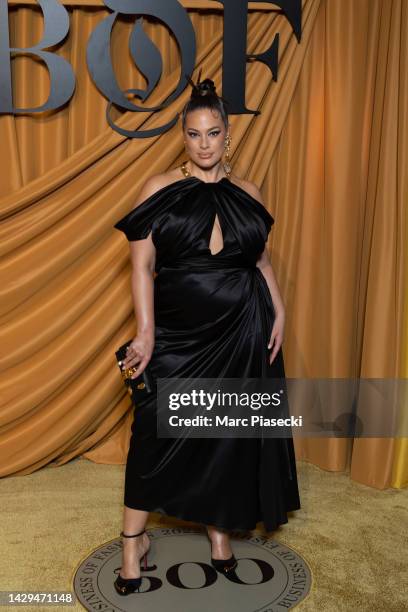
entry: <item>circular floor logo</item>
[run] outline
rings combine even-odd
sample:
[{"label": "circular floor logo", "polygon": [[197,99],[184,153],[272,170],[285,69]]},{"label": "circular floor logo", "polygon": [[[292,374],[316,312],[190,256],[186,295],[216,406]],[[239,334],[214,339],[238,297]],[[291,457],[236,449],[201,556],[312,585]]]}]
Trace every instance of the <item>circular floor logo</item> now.
[{"label": "circular floor logo", "polygon": [[123,597],[116,592],[113,583],[120,570],[122,543],[120,538],[106,543],[95,550],[80,564],[75,573],[73,587],[79,601],[87,610],[156,612],[160,610],[168,612],[204,612],[221,609],[225,612],[275,612],[293,608],[306,597],[310,590],[311,576],[310,568],[297,552],[276,540],[231,532],[231,541],[234,553],[238,561],[235,577],[226,577],[215,570],[210,564],[210,544],[204,532],[198,529],[169,528],[147,530],[151,542],[147,569],[141,572],[142,582],[140,591]]}]

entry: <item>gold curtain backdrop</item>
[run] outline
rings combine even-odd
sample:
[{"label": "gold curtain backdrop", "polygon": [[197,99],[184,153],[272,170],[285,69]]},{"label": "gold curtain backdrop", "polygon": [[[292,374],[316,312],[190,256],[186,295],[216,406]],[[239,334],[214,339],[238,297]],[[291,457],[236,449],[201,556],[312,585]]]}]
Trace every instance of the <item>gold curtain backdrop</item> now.
[{"label": "gold curtain backdrop", "polygon": [[[257,61],[247,64],[246,108],[261,110],[261,115],[231,115],[233,171],[257,183],[275,223],[268,242],[271,259],[286,305],[287,321],[283,347],[287,376],[303,378],[406,378],[408,374],[406,297],[408,168],[407,112],[408,108],[408,9],[407,0],[303,0],[302,40],[299,45],[288,22],[277,9],[259,2],[248,14],[248,53],[260,53],[269,47],[276,33],[280,33],[278,82],[274,82],[267,67]],[[1,345],[0,476],[29,474],[47,464],[57,467],[78,456],[100,463],[125,463],[133,411],[115,360],[115,349],[137,332],[130,289],[131,266],[127,241],[112,225],[130,210],[146,177],[177,165],[185,158],[180,120],[169,132],[147,139],[127,139],[110,128],[105,119],[107,102],[90,79],[85,58],[87,41],[95,26],[111,12],[99,2],[64,2],[70,16],[70,33],[57,52],[70,62],[76,75],[76,92],[63,109],[38,115],[0,115],[1,171],[0,191]],[[349,471],[351,479],[378,489],[408,485],[408,447],[406,438],[295,439],[296,457],[329,471]],[[196,74],[212,78],[221,94],[223,13],[210,2],[185,2],[197,36]],[[40,106],[48,97],[49,77],[45,65],[32,56],[17,56],[11,64],[15,107]],[[180,77],[178,46],[164,25],[145,18],[144,29],[163,55],[163,78],[146,105],[154,106],[170,95]],[[127,47],[133,20],[120,17],[113,30],[112,59],[121,90],[147,86],[132,61]],[[40,41],[44,21],[37,5],[9,3],[11,47],[27,47]],[[163,125],[179,113],[191,93],[188,87],[173,105],[157,114],[112,111],[118,125],[131,131]]]}]

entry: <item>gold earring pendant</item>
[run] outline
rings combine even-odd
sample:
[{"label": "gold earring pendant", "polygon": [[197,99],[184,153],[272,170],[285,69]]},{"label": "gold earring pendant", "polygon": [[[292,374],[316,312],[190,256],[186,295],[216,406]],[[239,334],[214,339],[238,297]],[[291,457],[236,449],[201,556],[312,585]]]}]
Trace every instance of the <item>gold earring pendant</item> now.
[{"label": "gold earring pendant", "polygon": [[228,135],[225,140],[225,161],[223,165],[224,166],[224,170],[227,176],[229,177],[232,171],[232,169],[230,163],[230,153],[231,137],[228,133]]}]

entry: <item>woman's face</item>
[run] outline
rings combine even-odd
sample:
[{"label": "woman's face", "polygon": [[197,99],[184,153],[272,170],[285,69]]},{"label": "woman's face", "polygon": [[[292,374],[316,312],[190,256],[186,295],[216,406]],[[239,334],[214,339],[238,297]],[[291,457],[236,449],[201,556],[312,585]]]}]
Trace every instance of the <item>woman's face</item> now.
[{"label": "woman's face", "polygon": [[204,169],[208,169],[212,167],[220,161],[224,152],[225,140],[227,134],[226,129],[219,112],[211,109],[197,109],[187,113],[184,131],[185,146],[187,152],[194,163]]}]

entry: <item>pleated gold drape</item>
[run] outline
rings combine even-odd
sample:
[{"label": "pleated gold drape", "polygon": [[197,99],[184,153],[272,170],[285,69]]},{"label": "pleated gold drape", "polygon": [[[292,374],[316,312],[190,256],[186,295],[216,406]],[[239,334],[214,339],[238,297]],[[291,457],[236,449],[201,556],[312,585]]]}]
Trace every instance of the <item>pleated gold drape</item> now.
[{"label": "pleated gold drape", "polygon": [[[275,10],[255,10],[248,14],[248,53],[258,53],[269,47],[276,32],[280,32],[279,77],[276,84],[265,66],[255,61],[247,66],[247,108],[262,110],[260,115],[231,116],[234,172],[259,184],[275,223],[270,239],[271,259],[288,309],[284,351],[287,377],[407,377],[407,357],[402,351],[407,340],[406,283],[407,262],[405,201],[408,195],[407,135],[402,128],[407,117],[408,9],[406,0],[303,0],[302,41],[298,44],[285,18]],[[159,137],[129,140],[112,131],[105,119],[106,101],[90,80],[85,61],[86,43],[92,30],[108,12],[104,7],[70,7],[70,34],[58,52],[71,62],[77,78],[76,94],[64,109],[39,116],[0,116],[1,170],[0,195],[1,313],[1,354],[0,476],[27,474],[47,464],[58,466],[79,455],[104,464],[125,462],[132,414],[116,364],[114,350],[136,332],[130,288],[129,246],[112,225],[131,208],[145,177],[174,166],[184,158],[180,123]],[[376,488],[408,485],[408,453],[405,439],[323,439],[296,439],[296,456],[330,471],[350,470],[350,478]],[[221,89],[222,15],[221,10],[189,10],[197,37],[197,67]],[[12,65],[16,107],[40,105],[47,97],[49,81],[45,66],[33,59],[18,57]],[[147,103],[152,107],[170,94],[179,76],[178,47],[164,26],[145,20],[145,30],[162,53],[164,69],[160,87]],[[131,22],[121,19],[114,27],[112,55],[121,89],[146,86],[127,52]],[[25,48],[40,39],[43,18],[37,7],[10,7],[11,45]],[[134,113],[116,114],[119,125],[131,130],[163,125],[179,112],[190,94],[188,89],[171,107],[156,115]]]}]

